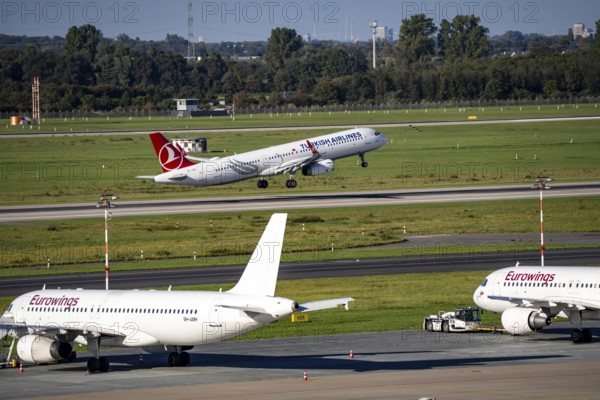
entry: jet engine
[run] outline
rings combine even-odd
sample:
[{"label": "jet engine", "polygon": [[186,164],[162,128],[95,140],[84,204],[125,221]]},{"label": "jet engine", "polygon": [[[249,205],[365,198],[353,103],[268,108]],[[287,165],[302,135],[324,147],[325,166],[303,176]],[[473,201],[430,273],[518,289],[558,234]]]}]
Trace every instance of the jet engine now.
[{"label": "jet engine", "polygon": [[26,362],[39,364],[52,362],[67,358],[71,355],[72,347],[70,343],[51,338],[46,336],[32,335],[26,335],[19,340],[17,346],[17,353],[20,359]]},{"label": "jet engine", "polygon": [[541,329],[546,326],[550,325],[551,320],[549,316],[537,310],[515,307],[506,310],[502,313],[501,320],[503,326],[511,335],[528,335]]},{"label": "jet engine", "polygon": [[302,174],[305,176],[315,176],[325,174],[330,172],[334,170],[334,161],[330,159],[323,160],[319,160],[307,165],[302,168]]}]

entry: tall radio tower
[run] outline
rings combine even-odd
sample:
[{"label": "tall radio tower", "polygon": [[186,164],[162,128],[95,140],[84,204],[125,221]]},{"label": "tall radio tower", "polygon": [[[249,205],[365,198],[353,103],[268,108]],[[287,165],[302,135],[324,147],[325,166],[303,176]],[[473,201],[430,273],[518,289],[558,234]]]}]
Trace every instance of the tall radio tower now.
[{"label": "tall radio tower", "polygon": [[194,36],[193,29],[193,19],[192,4],[192,0],[189,0],[188,5],[188,37],[187,60],[191,60],[195,59]]},{"label": "tall radio tower", "polygon": [[32,124],[34,123],[40,125],[41,121],[40,108],[40,83],[39,76],[35,76],[33,79],[32,90]]}]

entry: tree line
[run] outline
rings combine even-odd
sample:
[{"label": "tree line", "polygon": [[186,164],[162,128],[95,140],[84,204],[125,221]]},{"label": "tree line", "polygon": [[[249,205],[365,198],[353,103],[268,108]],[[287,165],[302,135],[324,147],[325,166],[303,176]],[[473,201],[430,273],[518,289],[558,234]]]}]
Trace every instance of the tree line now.
[{"label": "tree line", "polygon": [[377,69],[372,69],[371,43],[305,42],[292,28],[274,28],[267,42],[200,44],[197,49],[198,58],[189,60],[184,57],[188,41],[176,35],[169,35],[161,42],[144,41],[121,35],[113,40],[104,38],[100,30],[91,25],[69,28],[65,38],[16,38],[0,34],[0,111],[30,110],[31,106],[31,83],[35,75],[41,77],[41,111],[80,110],[174,109],[173,98],[200,98],[207,106],[210,101],[223,100],[241,107],[278,106],[289,104],[300,106],[340,104],[418,102],[445,102],[479,100],[522,100],[600,95],[600,40],[596,38],[551,37],[523,34],[513,31],[492,38],[475,16],[457,16],[436,26],[431,19],[420,13],[402,21],[399,38],[395,43],[377,42]]}]

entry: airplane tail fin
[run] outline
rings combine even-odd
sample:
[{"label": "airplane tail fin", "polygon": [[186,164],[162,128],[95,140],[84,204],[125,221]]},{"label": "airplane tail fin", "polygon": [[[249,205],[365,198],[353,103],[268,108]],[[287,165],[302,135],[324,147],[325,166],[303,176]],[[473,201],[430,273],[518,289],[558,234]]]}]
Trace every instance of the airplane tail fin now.
[{"label": "airplane tail fin", "polygon": [[175,170],[195,165],[196,164],[186,159],[186,153],[180,148],[170,143],[160,132],[156,132],[149,135],[162,168],[164,172]]},{"label": "airplane tail fin", "polygon": [[276,285],[280,261],[287,218],[287,214],[283,213],[273,214],[242,275],[236,286],[229,291],[230,293],[251,295],[274,296]]}]

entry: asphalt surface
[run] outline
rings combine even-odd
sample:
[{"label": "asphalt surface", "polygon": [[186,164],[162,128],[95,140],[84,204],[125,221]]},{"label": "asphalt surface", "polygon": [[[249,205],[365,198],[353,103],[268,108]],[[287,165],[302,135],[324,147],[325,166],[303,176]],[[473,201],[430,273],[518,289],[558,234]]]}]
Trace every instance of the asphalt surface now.
[{"label": "asphalt surface", "polygon": [[[528,118],[510,119],[471,120],[451,121],[409,122],[395,123],[377,123],[365,125],[356,124],[348,125],[332,125],[291,126],[259,127],[261,126],[242,128],[203,128],[175,129],[159,130],[164,133],[178,133],[187,134],[194,132],[213,133],[259,131],[286,131],[290,130],[297,131],[321,129],[349,129],[357,127],[369,127],[373,128],[396,127],[442,126],[461,125],[476,125],[520,123],[571,121],[599,120],[600,116],[589,115],[591,116],[571,117]],[[49,133],[34,133],[6,134],[0,135],[0,139],[5,138],[46,137],[75,136],[135,135],[142,134],[150,134],[158,130],[143,131],[135,130],[123,130],[121,131],[74,132],[64,133],[57,132]]]},{"label": "asphalt surface", "polygon": [[[397,190],[338,193],[274,195],[236,197],[138,201],[116,201],[112,211],[115,216],[141,216],[219,212],[232,212],[266,210],[276,210],[344,207],[394,205],[407,204],[461,202],[536,198],[538,192],[525,185],[507,186],[463,187],[457,188]],[[10,206],[0,207],[0,223],[8,223],[44,220],[87,218],[98,218],[103,213],[92,203],[22,206]],[[600,182],[571,183],[553,184],[551,190],[545,190],[544,197],[547,199],[569,197],[600,196]]]},{"label": "asphalt surface", "polygon": [[598,399],[600,363],[597,359],[600,329],[593,329],[595,337],[591,344],[575,345],[569,340],[570,325],[564,323],[553,325],[530,337],[512,337],[507,334],[474,333],[448,334],[408,331],[339,335],[332,334],[335,328],[308,324],[298,327],[313,333],[303,337],[223,342],[196,347],[190,351],[192,363],[189,367],[168,368],[165,354],[144,354],[140,364],[140,353],[133,349],[109,349],[102,352],[112,362],[108,373],[89,374],[85,372],[88,353],[81,351],[76,362],[46,365],[26,366],[21,374],[15,369],[0,370],[0,391],[3,399],[36,398],[69,400],[118,398],[123,399],[296,399],[415,399],[425,398],[448,399]]},{"label": "asphalt surface", "polygon": [[[469,246],[464,247],[464,252],[457,254],[448,253],[456,246],[440,244],[438,254],[389,258],[305,262],[281,264],[279,274],[279,280],[350,276],[382,275],[391,274],[466,271],[480,271],[498,269],[513,265],[518,261],[522,265],[540,265],[538,251],[531,250],[531,246],[524,246],[522,251],[482,253],[469,252]],[[212,284],[234,284],[242,274],[245,265],[229,266],[110,272],[110,289],[166,288],[170,285],[174,286]],[[105,289],[105,275],[103,271],[98,273],[0,278],[0,293],[4,296],[16,296],[31,291],[41,289],[44,285],[49,289],[53,288],[74,289]],[[555,250],[546,250],[545,265],[552,266],[600,265],[600,248],[589,248],[587,249]],[[453,236],[446,237],[447,240],[457,237]]]}]

